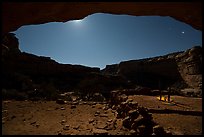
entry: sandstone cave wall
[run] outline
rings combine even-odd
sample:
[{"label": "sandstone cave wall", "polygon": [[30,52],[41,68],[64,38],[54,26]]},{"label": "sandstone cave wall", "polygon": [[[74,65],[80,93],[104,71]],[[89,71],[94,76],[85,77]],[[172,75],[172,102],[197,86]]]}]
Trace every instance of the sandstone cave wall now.
[{"label": "sandstone cave wall", "polygon": [[96,13],[103,13],[118,14],[118,15],[122,14],[138,16],[169,16],[173,18],[186,23],[189,24],[196,29],[202,30],[202,2],[53,2],[2,2],[2,30],[3,34],[16,30],[20,27],[24,25],[37,24],[52,22],[65,22],[71,20],[77,19],[81,19],[89,15]]}]

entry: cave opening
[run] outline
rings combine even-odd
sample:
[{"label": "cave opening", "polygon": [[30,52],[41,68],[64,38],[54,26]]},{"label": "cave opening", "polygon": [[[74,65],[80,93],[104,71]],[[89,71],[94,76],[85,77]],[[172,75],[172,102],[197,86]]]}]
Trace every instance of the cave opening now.
[{"label": "cave opening", "polygon": [[96,13],[79,20],[69,21],[64,23],[54,22],[38,25],[33,25],[23,26],[14,32],[19,40],[19,46],[21,51],[37,55],[50,57],[56,61],[63,64],[75,64],[93,67],[98,67],[103,70],[107,65],[120,63],[122,61],[141,59],[165,55],[170,53],[183,51],[198,45],[198,46],[202,46],[202,35],[201,31],[193,29],[190,25],[180,22],[168,16],[141,16],[119,15],[100,13]]},{"label": "cave opening", "polygon": [[[76,90],[93,89],[96,91],[104,92],[104,94],[114,89],[129,88],[134,88],[138,85],[154,89],[158,89],[158,83],[162,80],[162,89],[167,89],[167,87],[172,85],[179,81],[185,81],[178,69],[178,63],[176,63],[175,56],[180,53],[197,45],[202,46],[202,32],[194,29],[189,25],[178,21],[168,16],[137,16],[107,14],[101,13],[96,13],[79,20],[75,20],[62,23],[55,22],[38,25],[32,25],[24,26],[13,32],[18,39],[17,45],[20,49],[15,49],[15,54],[21,52],[21,56],[12,56],[14,62],[19,62],[15,67],[15,71],[26,76],[28,75],[34,82],[38,86],[43,83],[49,87],[52,83],[60,92]],[[4,72],[13,70],[12,64],[5,63]],[[12,87],[12,82],[8,82],[10,78],[5,72],[5,77],[9,78],[4,84],[8,87]],[[25,84],[21,84],[16,88],[22,89]],[[18,79],[18,74],[14,74],[13,77]],[[187,83],[179,85],[185,85]]]}]

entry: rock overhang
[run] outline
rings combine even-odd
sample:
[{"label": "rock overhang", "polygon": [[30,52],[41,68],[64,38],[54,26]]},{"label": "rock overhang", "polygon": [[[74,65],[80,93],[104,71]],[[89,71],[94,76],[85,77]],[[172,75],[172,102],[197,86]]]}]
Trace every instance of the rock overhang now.
[{"label": "rock overhang", "polygon": [[70,20],[81,19],[89,15],[96,13],[102,13],[119,14],[119,15],[123,14],[137,16],[169,16],[175,19],[186,23],[190,25],[194,28],[202,31],[202,6],[201,2],[2,2],[2,30],[3,34],[16,30],[20,27],[24,25],[41,24],[51,22],[65,22]]}]

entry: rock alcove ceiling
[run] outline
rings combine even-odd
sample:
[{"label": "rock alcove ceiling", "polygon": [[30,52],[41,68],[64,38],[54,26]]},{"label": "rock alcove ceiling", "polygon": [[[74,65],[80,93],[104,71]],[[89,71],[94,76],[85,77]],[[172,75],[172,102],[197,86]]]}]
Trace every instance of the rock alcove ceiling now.
[{"label": "rock alcove ceiling", "polygon": [[70,20],[81,19],[89,15],[97,13],[124,14],[138,16],[149,16],[153,15],[164,16],[168,16],[172,17],[177,20],[184,22],[190,25],[195,29],[202,30],[202,6],[201,2],[26,2],[22,3],[12,2],[3,2],[2,5],[2,28],[3,34],[16,30],[20,27],[24,25],[39,24],[51,22],[66,22]]}]

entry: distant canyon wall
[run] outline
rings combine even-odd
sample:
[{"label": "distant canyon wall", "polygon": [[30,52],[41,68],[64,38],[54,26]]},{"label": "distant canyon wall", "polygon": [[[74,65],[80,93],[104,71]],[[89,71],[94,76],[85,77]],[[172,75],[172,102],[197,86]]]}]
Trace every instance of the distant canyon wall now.
[{"label": "distant canyon wall", "polygon": [[127,80],[136,84],[154,88],[159,88],[157,87],[161,86],[161,88],[166,88],[169,86],[171,86],[177,82],[182,81],[186,83],[190,88],[201,89],[202,87],[202,47],[198,46],[196,46],[192,48],[187,50],[188,51],[174,53],[163,56],[151,58],[137,60],[125,61],[118,64],[111,65],[107,65],[105,69],[101,72],[105,74],[119,75],[127,79]]},{"label": "distant canyon wall", "polygon": [[[67,89],[72,89],[77,88],[82,90],[97,91],[108,91],[121,88],[133,88],[138,85],[151,88],[156,89],[160,88],[165,89],[168,87],[174,86],[177,84],[185,83],[187,85],[184,87],[177,87],[181,89],[186,87],[198,89],[202,89],[202,47],[196,46],[183,52],[179,52],[173,53],[163,56],[156,57],[137,60],[124,61],[118,64],[111,65],[107,65],[105,69],[101,70],[98,68],[93,68],[80,65],[60,64],[48,57],[43,57],[30,54],[19,51],[19,44],[17,39],[14,34],[10,33],[3,36],[2,49],[2,70],[3,88],[12,88],[13,85],[20,86],[27,81],[35,81],[35,83],[40,84],[44,82],[50,82],[55,83],[56,88]],[[26,79],[24,80],[19,80],[20,79]]]}]

